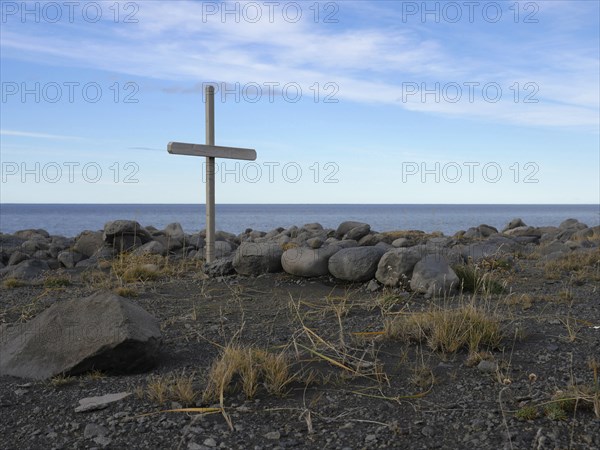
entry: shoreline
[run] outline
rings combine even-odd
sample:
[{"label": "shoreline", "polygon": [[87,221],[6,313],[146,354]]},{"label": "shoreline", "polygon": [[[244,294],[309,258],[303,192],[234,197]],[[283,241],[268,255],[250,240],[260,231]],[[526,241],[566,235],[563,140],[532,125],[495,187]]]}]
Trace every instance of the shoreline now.
[{"label": "shoreline", "polygon": [[[368,223],[349,221],[342,222],[335,228],[325,228],[319,222],[286,228],[280,227],[265,231],[248,229],[237,235],[222,231],[216,231],[215,254],[217,260],[211,264],[205,264],[202,270],[211,276],[238,275],[257,276],[263,273],[284,271],[294,276],[307,277],[331,275],[338,279],[358,282],[374,280],[387,286],[399,286],[399,275],[411,278],[413,265],[430,254],[443,259],[449,266],[477,262],[491,256],[509,256],[519,253],[528,254],[542,247],[545,258],[555,258],[563,254],[599,247],[600,239],[600,226],[590,227],[572,218],[564,220],[559,226],[531,227],[517,217],[500,229],[484,224],[459,231],[450,236],[438,232],[428,233],[418,230],[374,231]],[[114,220],[106,223],[102,231],[83,231],[75,237],[53,236],[42,229],[21,230],[13,234],[0,234],[0,277],[32,279],[49,270],[80,268],[97,268],[125,254],[140,258],[151,256],[188,260],[203,263],[205,254],[205,230],[191,234],[185,232],[179,223],[172,223],[160,230],[152,226],[143,226],[134,220]],[[388,264],[388,260],[395,260],[394,276],[389,280],[382,265]],[[406,269],[399,260],[407,259],[411,260]],[[438,271],[451,273],[453,269],[442,267]]]}]

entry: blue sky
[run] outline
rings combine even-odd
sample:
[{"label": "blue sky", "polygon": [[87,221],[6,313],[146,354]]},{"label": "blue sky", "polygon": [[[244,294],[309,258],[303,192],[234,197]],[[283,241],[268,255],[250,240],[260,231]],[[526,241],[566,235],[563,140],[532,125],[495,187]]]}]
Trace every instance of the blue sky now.
[{"label": "blue sky", "polygon": [[168,141],[204,143],[203,82],[216,84],[216,145],[255,148],[259,156],[254,163],[217,159],[217,203],[600,203],[600,98],[599,1],[402,2],[398,1],[278,2],[213,2],[163,1],[111,2],[2,2],[1,45],[2,110],[1,121],[2,203],[204,203],[204,158],[167,154]]}]

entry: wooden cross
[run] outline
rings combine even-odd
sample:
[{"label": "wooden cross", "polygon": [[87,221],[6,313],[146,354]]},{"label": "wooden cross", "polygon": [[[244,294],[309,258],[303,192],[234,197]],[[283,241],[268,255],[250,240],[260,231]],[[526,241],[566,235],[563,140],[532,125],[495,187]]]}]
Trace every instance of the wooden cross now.
[{"label": "wooden cross", "polygon": [[206,175],[207,179],[206,188],[206,261],[210,262],[214,261],[215,253],[215,158],[223,158],[247,160],[256,160],[256,151],[252,149],[227,147],[215,146],[214,121],[214,86],[206,86],[205,91],[206,139],[206,145],[194,144],[175,142],[170,142],[167,147],[168,152],[172,154],[178,154],[194,156],[206,156]]}]

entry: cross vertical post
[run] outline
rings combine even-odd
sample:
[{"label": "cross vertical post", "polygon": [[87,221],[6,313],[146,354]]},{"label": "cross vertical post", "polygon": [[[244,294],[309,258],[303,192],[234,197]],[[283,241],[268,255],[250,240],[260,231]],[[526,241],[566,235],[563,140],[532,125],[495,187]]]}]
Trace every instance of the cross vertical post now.
[{"label": "cross vertical post", "polygon": [[215,146],[214,113],[214,100],[215,88],[212,86],[206,86],[204,91],[205,101],[205,105],[206,145],[177,142],[169,142],[167,146],[167,150],[169,154],[175,154],[193,156],[202,156],[206,158],[206,233],[205,260],[209,263],[215,261],[215,158],[223,158],[254,161],[257,156],[255,149]]},{"label": "cross vertical post", "polygon": [[[215,157],[207,156],[206,159],[206,254],[206,261],[209,263],[214,261],[215,253]],[[206,138],[206,146],[215,146],[214,121],[214,86],[205,86],[205,104]]]}]

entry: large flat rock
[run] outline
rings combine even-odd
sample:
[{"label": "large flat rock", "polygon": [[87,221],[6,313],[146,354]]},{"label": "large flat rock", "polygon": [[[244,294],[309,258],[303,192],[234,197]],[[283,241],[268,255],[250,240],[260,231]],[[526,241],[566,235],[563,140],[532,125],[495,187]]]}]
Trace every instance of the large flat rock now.
[{"label": "large flat rock", "polygon": [[158,321],[145,310],[128,300],[109,292],[99,292],[86,298],[77,298],[54,304],[27,323],[0,328],[0,374],[40,380],[49,378],[62,373],[74,375],[91,370],[98,370],[110,373],[127,373],[145,370],[153,366],[162,340]]}]

